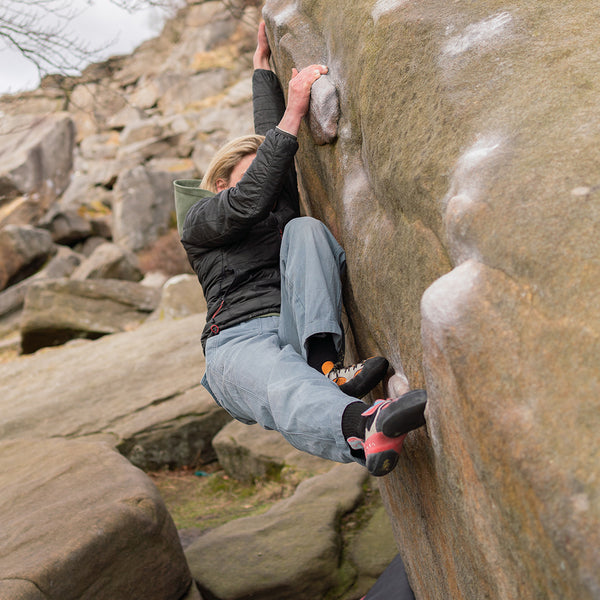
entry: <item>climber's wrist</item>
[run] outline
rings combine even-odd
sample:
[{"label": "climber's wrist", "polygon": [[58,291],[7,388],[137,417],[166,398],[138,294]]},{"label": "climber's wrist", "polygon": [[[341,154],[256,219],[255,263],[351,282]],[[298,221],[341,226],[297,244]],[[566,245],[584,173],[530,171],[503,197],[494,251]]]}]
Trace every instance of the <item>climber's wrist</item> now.
[{"label": "climber's wrist", "polygon": [[277,128],[281,130],[294,136],[297,136],[300,126],[303,115],[295,111],[291,110],[286,110],[281,120],[277,126]]}]

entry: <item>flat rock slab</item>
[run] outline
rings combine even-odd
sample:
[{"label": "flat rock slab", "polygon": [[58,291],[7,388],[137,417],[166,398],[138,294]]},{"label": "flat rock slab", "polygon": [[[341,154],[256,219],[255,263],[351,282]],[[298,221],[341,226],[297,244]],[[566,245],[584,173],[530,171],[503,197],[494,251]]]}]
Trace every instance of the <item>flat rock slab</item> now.
[{"label": "flat rock slab", "polygon": [[119,448],[141,468],[150,468],[163,464],[178,466],[189,464],[200,454],[210,449],[210,440],[230,418],[199,384],[205,367],[200,340],[204,319],[202,314],[179,320],[157,321],[142,326],[135,331],[110,335],[95,341],[76,341],[59,348],[49,348],[0,365],[0,440],[28,437],[39,439],[54,437],[77,438],[100,438]]},{"label": "flat rock slab", "polygon": [[221,600],[293,598],[297,600],[320,598],[336,584],[340,559],[341,541],[338,529],[340,517],[356,507],[363,495],[363,487],[368,472],[357,464],[335,466],[330,472],[312,478],[301,483],[292,497],[280,502],[263,515],[238,519],[206,533],[186,550],[186,556],[194,577],[199,583],[201,588]]},{"label": "flat rock slab", "polygon": [[105,444],[54,439],[50,440],[15,440],[0,443],[0,513],[3,519],[0,534],[0,597],[9,600],[110,600],[132,598],[179,600],[190,587],[191,577],[174,525],[157,490],[147,476]]},{"label": "flat rock slab", "polygon": [[79,281],[63,278],[54,280],[41,280],[30,286],[26,295],[21,325],[23,353],[30,353],[47,346],[59,345],[71,339],[80,338],[94,339],[107,334],[134,329],[141,324],[158,305],[160,298],[160,291],[129,281],[98,279]]}]

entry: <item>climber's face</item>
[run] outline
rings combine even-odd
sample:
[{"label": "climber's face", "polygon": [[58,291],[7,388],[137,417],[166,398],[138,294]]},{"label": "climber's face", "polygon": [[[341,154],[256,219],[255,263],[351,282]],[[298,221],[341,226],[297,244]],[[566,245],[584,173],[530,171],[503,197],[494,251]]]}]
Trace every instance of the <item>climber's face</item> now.
[{"label": "climber's face", "polygon": [[240,161],[234,168],[231,173],[229,180],[227,182],[223,179],[218,179],[216,182],[217,191],[219,192],[225,189],[236,186],[243,176],[256,156],[256,152],[245,156]]}]

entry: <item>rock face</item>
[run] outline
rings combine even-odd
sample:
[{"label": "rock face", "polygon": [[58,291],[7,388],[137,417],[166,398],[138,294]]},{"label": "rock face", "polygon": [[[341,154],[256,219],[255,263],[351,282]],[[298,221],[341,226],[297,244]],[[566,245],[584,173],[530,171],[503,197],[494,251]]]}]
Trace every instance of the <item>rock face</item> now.
[{"label": "rock face", "polygon": [[311,128],[302,129],[298,159],[307,211],[325,221],[348,252],[347,308],[359,353],[388,355],[397,373],[405,373],[413,387],[428,387],[427,429],[409,436],[400,468],[382,486],[416,598],[597,598],[600,594],[600,461],[595,450],[600,423],[598,376],[600,305],[597,299],[600,280],[599,198],[600,122],[596,106],[600,83],[593,66],[598,58],[598,32],[589,27],[590,0],[573,12],[554,0],[539,7],[516,2],[498,3],[380,1],[352,3],[267,0],[264,11],[278,74],[285,87],[291,68],[326,61],[341,104],[337,141],[321,147]]},{"label": "rock face", "polygon": [[180,600],[191,585],[191,576],[173,523],[157,490],[146,476],[105,444],[58,440],[29,440],[0,442],[0,504],[3,525],[0,534],[0,598],[38,600],[53,598],[67,600],[117,598],[141,598],[161,600]]}]

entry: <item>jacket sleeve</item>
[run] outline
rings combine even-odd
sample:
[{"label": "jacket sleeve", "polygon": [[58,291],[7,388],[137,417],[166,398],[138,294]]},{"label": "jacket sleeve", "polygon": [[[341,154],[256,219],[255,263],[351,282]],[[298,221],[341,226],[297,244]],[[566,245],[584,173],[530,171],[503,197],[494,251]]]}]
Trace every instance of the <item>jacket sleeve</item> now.
[{"label": "jacket sleeve", "polygon": [[[253,96],[253,109],[255,130],[257,134],[264,135],[271,129],[275,128],[281,120],[285,111],[285,101],[279,80],[273,71],[261,69],[256,69],[253,74],[252,82]],[[280,202],[284,203],[291,207],[295,214],[299,214],[299,197],[296,171],[293,162],[283,182]]]},{"label": "jacket sleeve", "polygon": [[253,109],[255,132],[260,135],[264,135],[279,123],[285,111],[285,103],[283,93],[278,78],[272,71],[260,69],[256,69],[253,74],[252,81]]},{"label": "jacket sleeve", "polygon": [[293,166],[294,156],[299,146],[295,137],[276,129],[270,129],[258,150],[256,157],[238,184],[209,198],[200,200],[190,208],[185,219],[182,238],[182,243],[203,247],[216,247],[228,244],[237,240],[241,234],[266,217],[279,199],[285,183]]}]

